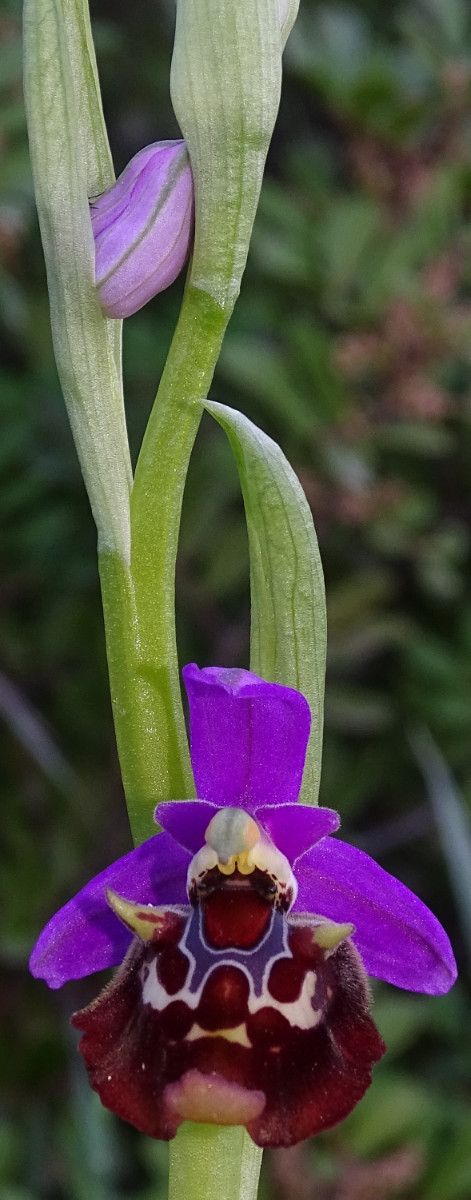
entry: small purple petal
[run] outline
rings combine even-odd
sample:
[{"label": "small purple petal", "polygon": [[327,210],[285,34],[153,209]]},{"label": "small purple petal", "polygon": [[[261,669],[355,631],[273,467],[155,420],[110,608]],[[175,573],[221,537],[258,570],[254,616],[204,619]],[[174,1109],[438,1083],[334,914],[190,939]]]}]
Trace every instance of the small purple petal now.
[{"label": "small purple petal", "polygon": [[310,710],[305,698],[293,689],[266,682],[246,670],[209,667],[201,670],[194,663],[184,667],[183,676],[190,703],[191,754],[197,794],[220,807],[227,806],[242,807],[252,814],[258,805],[295,802],[299,794],[310,727]]},{"label": "small purple petal", "polygon": [[296,873],[299,889],[294,909],[327,917],[341,923],[352,922],[356,928],[354,939],[367,972],[405,989],[432,994],[446,993],[456,979],[456,965],[447,935],[431,911],[403,884],[385,871],[365,853],[337,839],[326,839],[310,851],[299,861]]},{"label": "small purple petal", "polygon": [[261,824],[275,845],[288,859],[291,865],[325,836],[337,830],[340,824],[339,815],[333,810],[296,804],[266,805],[258,807],[254,814],[257,823]]},{"label": "small purple petal", "polygon": [[40,935],[31,955],[30,970],[34,976],[45,979],[51,989],[60,987],[69,980],[80,978],[121,962],[133,938],[106,904],[105,890],[109,887],[136,903],[187,904],[186,879],[189,857],[167,834],[157,834],[104,870],[92,880],[51,919]]},{"label": "small purple petal", "polygon": [[185,142],[181,140],[155,143],[137,153],[112,187],[92,201],[90,210],[95,246],[95,276],[101,305],[108,316],[116,318],[130,315],[171,284],[180,272],[187,257],[193,229],[193,180]]},{"label": "small purple petal", "polygon": [[[338,829],[340,823],[338,814],[329,809],[303,806],[297,803],[276,805],[263,805],[254,810],[255,820],[292,864],[322,838]],[[175,801],[162,803],[155,809],[155,819],[178,843],[193,855],[204,845],[206,830],[212,818],[218,810],[218,806],[206,801]]]},{"label": "small purple petal", "polygon": [[181,846],[193,856],[205,845],[205,832],[212,818],[218,810],[217,806],[205,801],[193,800],[195,801],[176,801],[164,802],[158,805],[155,811],[155,819],[175,840]]}]

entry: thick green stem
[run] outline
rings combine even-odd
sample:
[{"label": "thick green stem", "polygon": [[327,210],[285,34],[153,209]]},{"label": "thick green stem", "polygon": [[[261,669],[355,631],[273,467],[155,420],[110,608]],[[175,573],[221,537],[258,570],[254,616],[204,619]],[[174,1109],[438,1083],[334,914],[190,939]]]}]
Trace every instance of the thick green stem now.
[{"label": "thick green stem", "polygon": [[[162,797],[175,798],[194,794],[181,702],[174,615],[175,565],[183,492],[189,459],[201,416],[200,398],[207,396],[230,313],[199,289],[188,286],[172,344],[140,454],[131,501],[132,571],[138,626],[141,680],[149,689],[146,696],[141,688],[142,716],[146,720],[146,700],[149,696],[157,723],[139,751],[144,773],[143,777],[136,762],[136,784],[153,774],[155,785],[152,802]],[[261,1155],[242,1128],[223,1128],[185,1123],[170,1148],[170,1200],[204,1200],[256,1200]],[[125,739],[125,751],[129,750],[131,767],[133,724],[131,720]],[[140,816],[133,817],[133,831],[141,828]],[[117,726],[120,717],[115,707]]]},{"label": "thick green stem", "polygon": [[184,1123],[180,1128],[176,1137],[170,1145],[170,1167],[169,1200],[256,1200],[262,1153],[242,1127],[225,1127]]},{"label": "thick green stem", "polygon": [[182,499],[189,459],[202,412],[198,400],[208,392],[230,314],[199,289],[188,286],[161,382],[140,452],[131,500],[131,565],[130,570],[118,555],[101,554],[100,569],[113,709],[122,774],[134,840],[137,844],[156,831],[152,819],[153,808],[160,800],[192,797],[194,790],[181,701],[174,614],[175,568]]},{"label": "thick green stem", "polygon": [[[156,700],[141,654],[139,624],[135,598],[135,589],[130,570],[119,555],[103,553],[98,555],[104,614],[111,698],[123,783],[133,838],[136,846],[156,832],[153,820],[153,798],[156,794],[159,767],[152,752],[152,743],[158,740],[159,727]],[[151,742],[149,729],[155,734]],[[175,768],[179,762],[177,754]]]}]

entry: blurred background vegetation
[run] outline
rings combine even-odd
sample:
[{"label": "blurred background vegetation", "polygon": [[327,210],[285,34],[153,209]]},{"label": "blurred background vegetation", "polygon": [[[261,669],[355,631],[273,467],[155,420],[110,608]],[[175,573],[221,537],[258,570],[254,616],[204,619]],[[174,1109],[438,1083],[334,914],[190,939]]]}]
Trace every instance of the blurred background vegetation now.
[{"label": "blurred background vegetation", "polygon": [[[342,1126],[310,1143],[266,1156],[261,1200],[468,1200],[471,1195],[471,1028],[469,996],[471,941],[471,604],[470,565],[471,379],[471,18],[468,0],[302,0],[300,17],[288,44],[283,97],[246,276],[213,388],[213,397],[239,407],[280,442],[303,482],[316,522],[326,574],[330,634],[322,802],[341,811],[344,834],[421,894],[450,932],[461,968],[461,980],[449,996],[433,1000],[375,985],[375,1017],[389,1049],[364,1100]],[[57,381],[51,349],[44,270],[32,195],[21,87],[20,0],[0,0],[0,559],[0,727],[2,776],[0,1198],[8,1200],[165,1200],[166,1146],[152,1143],[102,1110],[86,1082],[67,1017],[96,993],[97,979],[72,984],[56,995],[28,978],[27,955],[46,918],[94,873],[130,847],[111,720],[92,523]],[[245,526],[235,471],[223,434],[207,420],[201,429],[188,483],[178,569],[178,621],[181,661],[248,665],[249,600]],[[173,18],[172,0],[92,0],[92,14],[107,118],[117,172],[143,144],[177,134],[168,94]],[[125,324],[125,368],[130,433],[135,457],[178,311],[182,281]]]}]

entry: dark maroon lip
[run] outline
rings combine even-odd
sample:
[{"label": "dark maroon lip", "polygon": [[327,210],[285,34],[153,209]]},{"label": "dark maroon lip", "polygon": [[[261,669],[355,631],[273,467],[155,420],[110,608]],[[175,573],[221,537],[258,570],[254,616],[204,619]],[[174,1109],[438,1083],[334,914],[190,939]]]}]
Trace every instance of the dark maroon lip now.
[{"label": "dark maroon lip", "polygon": [[241,874],[236,866],[229,876],[220,871],[219,867],[215,866],[206,872],[204,876],[194,885],[189,889],[189,898],[191,903],[202,901],[216,891],[223,891],[227,894],[231,892],[240,896],[250,891],[261,896],[271,905],[275,900],[276,890],[273,879],[258,868],[254,868],[253,872],[247,875]]}]

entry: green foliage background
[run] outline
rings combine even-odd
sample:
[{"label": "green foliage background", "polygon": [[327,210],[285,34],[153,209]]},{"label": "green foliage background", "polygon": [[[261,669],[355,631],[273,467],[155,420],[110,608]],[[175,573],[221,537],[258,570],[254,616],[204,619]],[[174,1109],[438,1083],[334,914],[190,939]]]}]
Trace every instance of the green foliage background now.
[{"label": "green foliage background", "polygon": [[[461,981],[448,997],[431,1000],[375,985],[375,1016],[389,1049],[364,1100],[344,1125],[311,1143],[266,1157],[261,1200],[379,1200],[391,1196],[428,1200],[469,1200],[471,1184],[469,957],[471,953],[471,618],[470,551],[471,388],[471,16],[467,0],[302,0],[299,20],[288,45],[282,105],[242,292],[228,334],[211,396],[241,409],[279,441],[300,477],[314,514],[326,575],[330,632],[322,803],[341,810],[344,836],[367,850],[420,894],[448,928],[460,963]],[[27,976],[27,954],[46,918],[94,873],[130,846],[111,721],[92,524],[53,364],[44,273],[31,187],[22,99],[19,0],[0,0],[0,725],[2,778],[1,869],[0,1197],[4,1200],[164,1200],[166,1147],[146,1141],[104,1111],[88,1088],[67,1017],[96,993],[97,980],[86,980],[53,994]],[[207,418],[201,429],[188,482],[178,570],[178,619],[181,662],[248,664],[249,599],[246,531],[235,471],[224,435]],[[141,145],[177,134],[168,94],[173,14],[172,0],[93,0],[92,12],[107,119],[118,172]],[[136,452],[177,316],[181,282],[125,324],[125,363],[129,429]]]}]

